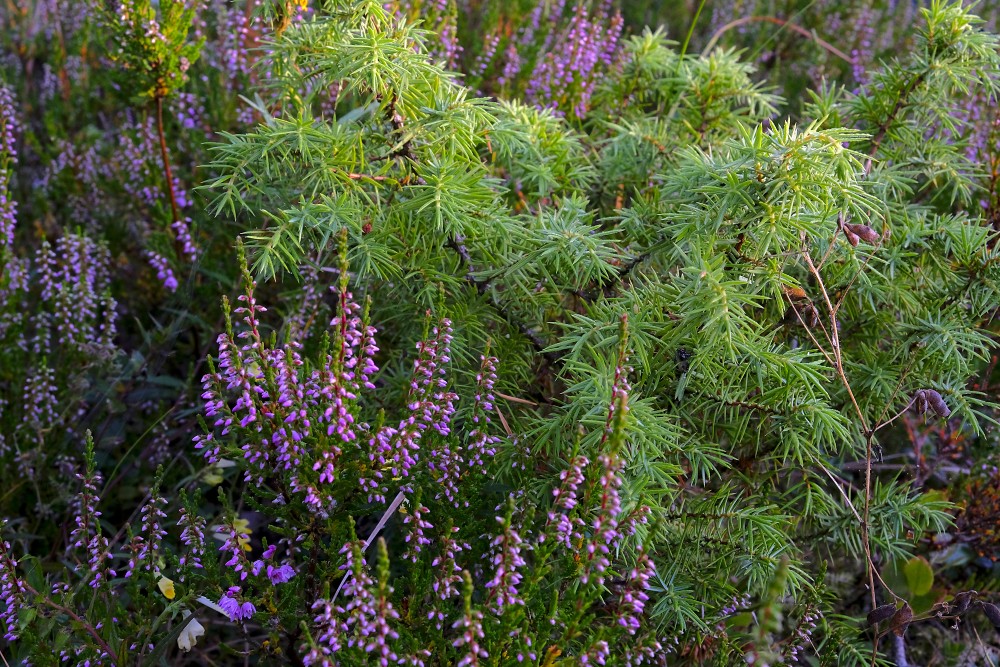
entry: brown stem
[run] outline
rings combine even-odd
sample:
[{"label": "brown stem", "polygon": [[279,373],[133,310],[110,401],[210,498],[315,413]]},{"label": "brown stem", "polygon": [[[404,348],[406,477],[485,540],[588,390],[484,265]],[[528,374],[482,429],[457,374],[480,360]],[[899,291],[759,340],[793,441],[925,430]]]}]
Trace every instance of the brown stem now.
[{"label": "brown stem", "polygon": [[[158,95],[156,98],[157,116],[157,127],[162,161],[164,168],[164,173],[167,184],[173,225],[179,224],[179,213],[177,204],[173,178],[165,136],[163,120],[163,97]],[[172,225],[171,233],[174,237],[175,243],[180,244]],[[178,246],[178,259],[182,259],[183,253]]]},{"label": "brown stem", "polygon": [[40,594],[32,587],[25,582],[24,588],[33,595],[39,596],[40,600],[45,604],[53,609],[64,613],[72,619],[80,624],[94,639],[100,648],[110,657],[112,664],[120,664],[117,655],[106,642],[98,633],[94,627],[71,610],[57,603],[46,596]]},{"label": "brown stem", "polygon": [[854,62],[853,58],[838,49],[831,44],[820,38],[813,32],[788,21],[771,16],[751,16],[734,20],[720,27],[712,36],[702,53],[706,54],[711,51],[722,35],[729,30],[738,26],[754,22],[768,22],[791,30],[808,39],[812,39],[817,45],[850,64]]}]

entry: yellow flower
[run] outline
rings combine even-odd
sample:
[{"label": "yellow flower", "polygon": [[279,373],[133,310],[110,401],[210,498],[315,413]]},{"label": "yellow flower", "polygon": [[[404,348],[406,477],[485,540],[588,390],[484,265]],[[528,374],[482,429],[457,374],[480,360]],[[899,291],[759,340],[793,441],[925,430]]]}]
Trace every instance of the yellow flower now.
[{"label": "yellow flower", "polygon": [[157,582],[157,586],[162,594],[169,600],[173,600],[175,596],[174,582],[170,579],[161,575]]},{"label": "yellow flower", "polygon": [[221,525],[214,528],[217,532],[213,533],[213,537],[218,540],[224,542],[229,539],[232,533],[235,532],[238,544],[247,552],[252,551],[252,547],[249,543],[252,531],[249,526],[249,521],[245,519],[234,519],[232,523],[227,525]]}]

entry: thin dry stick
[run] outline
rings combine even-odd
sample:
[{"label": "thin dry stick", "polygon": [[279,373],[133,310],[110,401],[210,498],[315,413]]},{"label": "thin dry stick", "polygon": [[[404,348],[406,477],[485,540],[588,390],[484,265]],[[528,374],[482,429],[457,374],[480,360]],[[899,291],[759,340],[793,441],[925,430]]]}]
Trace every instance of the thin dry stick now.
[{"label": "thin dry stick", "polygon": [[791,307],[800,323],[816,347],[826,359],[830,365],[835,365],[834,361],[815,337],[810,328],[808,327],[795,306],[789,298]]},{"label": "thin dry stick", "polygon": [[71,610],[57,603],[46,596],[41,594],[27,583],[24,583],[24,589],[33,595],[38,597],[41,602],[53,609],[65,614],[81,625],[84,630],[93,637],[98,646],[110,657],[112,664],[118,664],[119,662],[117,655],[99,634],[94,627]]},{"label": "thin dry stick", "polygon": [[844,302],[848,294],[850,289],[858,278],[865,270],[868,266],[872,258],[882,245],[883,240],[881,237],[878,242],[873,248],[864,261],[862,265],[852,277],[844,289],[841,297],[838,301],[835,307],[835,314]]},{"label": "thin dry stick", "polygon": [[912,406],[916,399],[914,396],[909,402],[902,410],[893,417],[887,421],[880,423],[874,430],[876,432],[882,428],[889,425],[901,416]]},{"label": "thin dry stick", "polygon": [[723,34],[733,28],[750,23],[759,22],[771,23],[793,31],[800,35],[812,40],[820,47],[848,63],[853,64],[854,60],[848,55],[831,44],[820,38],[813,32],[788,21],[771,16],[751,16],[734,20],[720,27],[712,36],[701,54],[706,56],[714,47]]},{"label": "thin dry stick", "polygon": [[157,116],[157,126],[162,162],[163,162],[165,178],[167,182],[173,224],[179,223],[179,213],[174,186],[173,178],[165,136],[163,120],[163,97],[158,95],[156,98]]},{"label": "thin dry stick", "polygon": [[[404,492],[400,491],[383,514],[375,528],[369,536],[364,545],[363,552],[367,550],[385,525],[405,498]],[[331,604],[335,601],[345,584],[354,574],[348,570],[342,579],[330,601]]]},{"label": "thin dry stick", "polygon": [[[865,417],[855,397],[844,370],[836,319],[836,311],[827,291],[823,280],[812,259],[806,244],[807,240],[803,232],[803,256],[820,289],[828,309],[833,347],[832,351],[835,361],[835,369],[855,409],[866,440],[864,513],[861,525],[862,542],[866,557],[871,601],[873,609],[877,604],[875,582],[877,574],[871,551],[869,528],[871,497],[872,465],[874,446],[874,431],[869,428]],[[894,597],[898,597],[885,584],[879,575],[880,582]]]},{"label": "thin dry stick", "polygon": [[495,395],[511,402],[524,404],[529,405],[534,407],[538,407],[539,403],[525,399],[520,398],[508,395],[498,392],[494,392]]}]

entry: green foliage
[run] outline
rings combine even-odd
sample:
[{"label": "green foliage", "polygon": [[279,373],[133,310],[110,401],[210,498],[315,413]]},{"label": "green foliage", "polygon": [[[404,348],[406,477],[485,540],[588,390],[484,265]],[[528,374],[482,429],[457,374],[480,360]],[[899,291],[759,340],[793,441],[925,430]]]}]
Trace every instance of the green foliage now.
[{"label": "green foliage", "polygon": [[[670,557],[661,565],[654,614],[663,631],[695,635],[706,630],[699,608],[716,615],[738,591],[764,597],[779,562],[786,562],[782,585],[793,598],[816,585],[816,564],[831,555],[865,562],[872,554],[891,559],[911,554],[921,536],[945,529],[947,506],[898,479],[861,480],[860,491],[840,467],[868,461],[893,447],[892,422],[919,390],[934,388],[969,429],[978,430],[988,417],[984,400],[966,385],[990,347],[985,325],[998,299],[992,232],[961,209],[977,186],[959,143],[926,141],[926,127],[955,125],[947,106],[971,85],[995,86],[996,44],[958,4],[929,7],[912,57],[879,70],[872,85],[854,96],[834,87],[816,96],[803,124],[767,121],[781,101],[751,79],[752,69],[729,50],[681,58],[660,32],[630,39],[626,65],[599,88],[582,137],[547,113],[471,99],[414,49],[425,37],[413,27],[389,23],[379,9],[363,4],[290,30],[277,50],[301,68],[283,87],[297,90],[296,77],[348,82],[334,117],[316,118],[308,99],[285,98],[296,112],[217,146],[217,211],[268,213],[274,222],[251,233],[258,273],[266,277],[322,256],[325,241],[346,227],[355,277],[384,299],[460,313],[483,301],[490,314],[481,324],[523,341],[508,351],[528,356],[551,384],[537,387],[534,398],[552,407],[521,416],[538,457],[567,460],[576,446],[593,455],[594,435],[574,444],[577,424],[598,425],[610,391],[619,316],[628,313],[635,374],[625,432],[629,492],[657,507],[656,548]],[[825,628],[832,640],[843,632],[832,617]]]},{"label": "green foliage", "polygon": [[125,70],[129,71],[128,82],[137,89],[136,96],[152,99],[163,99],[183,85],[187,79],[186,73],[199,56],[201,42],[188,42],[188,35],[195,12],[184,0],[126,0],[116,5],[116,14],[106,8],[105,25],[111,29],[117,49],[110,56],[120,62]]},{"label": "green foliage", "polygon": [[[25,201],[21,238],[45,237],[79,213],[89,235],[67,234],[35,255],[0,250],[0,455],[2,462],[0,573],[20,581],[17,659],[135,655],[145,665],[176,658],[199,615],[224,613],[210,627],[224,659],[373,665],[384,646],[412,664],[567,665],[585,662],[689,664],[880,664],[896,629],[928,627],[936,614],[971,624],[989,619],[996,577],[983,574],[961,610],[959,584],[976,558],[995,552],[996,474],[985,469],[963,495],[940,490],[993,452],[995,315],[1000,307],[996,164],[986,164],[969,105],[1000,94],[1000,44],[961,3],[934,1],[891,62],[799,96],[783,65],[730,47],[680,51],[664,29],[643,31],[594,70],[593,95],[576,79],[550,101],[532,97],[532,68],[561,56],[551,42],[569,34],[559,3],[538,4],[538,29],[519,74],[507,76],[489,48],[504,50],[533,24],[527,4],[384,3],[373,1],[222,3],[210,18],[179,0],[130,0],[66,44],[20,46],[23,63],[51,48],[56,63],[101,44],[122,70],[60,81],[23,139],[45,169],[3,187]],[[454,30],[485,47],[460,76]],[[247,41],[197,62],[205,39],[225,41],[233,26]],[[116,108],[113,82],[157,110]],[[393,632],[365,630],[360,606],[371,603]],[[244,291],[218,314],[213,303],[243,278]],[[178,187],[198,179],[207,211]],[[562,504],[575,471],[582,476],[576,505]],[[212,538],[172,534],[176,517]],[[869,628],[858,621],[878,607],[892,614]],[[70,124],[77,99],[95,125]],[[249,252],[232,262],[233,229]],[[482,466],[470,464],[475,447],[492,450]],[[190,454],[192,432],[207,462]]]}]

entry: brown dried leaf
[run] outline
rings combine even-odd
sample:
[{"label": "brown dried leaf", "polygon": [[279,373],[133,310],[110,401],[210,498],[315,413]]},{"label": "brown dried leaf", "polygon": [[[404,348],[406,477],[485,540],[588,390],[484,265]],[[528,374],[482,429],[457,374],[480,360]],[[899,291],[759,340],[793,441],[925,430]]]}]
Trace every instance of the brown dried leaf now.
[{"label": "brown dried leaf", "polygon": [[880,239],[880,235],[867,225],[857,224],[849,224],[844,226],[848,231],[854,234],[870,244],[876,244]]},{"label": "brown dried leaf", "polygon": [[896,613],[897,607],[892,603],[877,607],[867,614],[867,626],[869,627],[885,621],[892,617]]},{"label": "brown dried leaf", "polygon": [[969,591],[961,592],[957,594],[952,602],[955,608],[955,613],[960,614],[964,613],[978,594],[974,589]]},{"label": "brown dried leaf", "polygon": [[940,393],[932,389],[924,390],[929,405],[939,417],[946,418],[950,415],[950,410]]},{"label": "brown dried leaf", "polygon": [[981,605],[986,616],[995,627],[1000,628],[1000,607],[994,604],[986,602],[982,602]]},{"label": "brown dried leaf", "polygon": [[786,297],[793,301],[798,300],[807,300],[808,296],[806,292],[802,287],[796,286],[782,286],[782,290]]},{"label": "brown dried leaf", "polygon": [[[890,622],[890,630],[898,637],[902,637],[913,618],[913,613],[912,609],[908,603],[904,602],[903,606],[896,611]],[[1000,609],[997,613],[1000,614]]]}]

